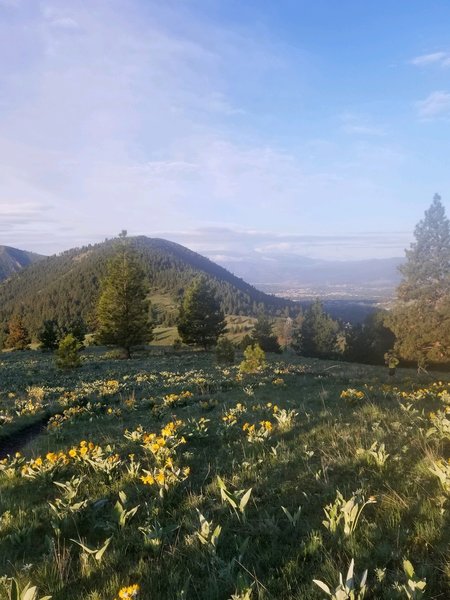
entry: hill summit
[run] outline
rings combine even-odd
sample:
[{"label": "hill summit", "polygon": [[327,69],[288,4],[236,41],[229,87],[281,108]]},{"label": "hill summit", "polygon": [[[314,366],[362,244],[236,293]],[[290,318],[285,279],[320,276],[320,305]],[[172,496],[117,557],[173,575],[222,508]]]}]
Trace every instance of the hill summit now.
[{"label": "hill summit", "polygon": [[[106,271],[107,263],[115,251],[118,240],[113,238],[102,243],[68,250],[35,263],[0,285],[0,324],[4,327],[15,310],[20,306],[27,326],[32,334],[36,334],[45,319],[56,319],[62,324],[67,324],[78,318],[91,323],[101,281]],[[204,274],[215,289],[222,303],[223,310],[228,314],[238,314],[253,315],[262,309],[273,314],[281,314],[288,306],[294,306],[293,302],[265,294],[210,260],[176,243],[161,239],[141,236],[128,238],[127,243],[139,254],[149,280],[151,301],[159,322],[174,323],[180,298],[195,276]]]}]

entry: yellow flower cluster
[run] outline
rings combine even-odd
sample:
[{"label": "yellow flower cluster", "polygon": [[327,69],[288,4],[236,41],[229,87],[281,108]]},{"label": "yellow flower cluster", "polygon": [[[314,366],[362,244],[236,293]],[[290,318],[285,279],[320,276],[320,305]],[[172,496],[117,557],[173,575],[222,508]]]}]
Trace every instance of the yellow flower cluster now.
[{"label": "yellow flower cluster", "polygon": [[193,393],[189,391],[184,391],[179,394],[172,393],[165,396],[164,395],[163,401],[165,405],[173,406],[174,405],[179,404],[183,404],[185,400],[190,399],[193,395]]},{"label": "yellow flower cluster", "polygon": [[132,584],[132,585],[125,587],[121,588],[118,593],[118,599],[121,600],[128,600],[137,598],[140,588],[138,584]]},{"label": "yellow flower cluster", "polygon": [[273,429],[273,426],[271,422],[267,420],[264,420],[259,422],[260,427],[257,429],[255,424],[244,423],[242,428],[244,432],[246,432],[248,442],[263,442],[270,436]]},{"label": "yellow flower cluster", "polygon": [[146,475],[141,476],[141,480],[144,485],[159,485],[160,491],[167,490],[172,486],[185,480],[190,475],[190,469],[188,466],[181,469],[175,466],[172,459],[170,457],[161,468],[155,469],[151,471],[144,470]]},{"label": "yellow flower cluster", "polygon": [[365,395],[362,391],[354,389],[355,388],[349,388],[347,389],[342,391],[339,398],[351,401],[360,400],[364,399]]},{"label": "yellow flower cluster", "polygon": [[[95,468],[110,471],[120,464],[120,457],[116,454],[111,454],[105,455],[104,450],[99,446],[93,443],[82,440],[78,446],[74,446],[67,451],[49,452],[43,457],[39,456],[26,462],[22,457],[16,455],[14,459],[10,462],[9,466],[20,466],[20,472],[23,477],[33,478],[40,474],[49,472],[58,467],[67,465],[71,463],[86,461]],[[1,464],[7,466],[8,459],[4,459]]]}]

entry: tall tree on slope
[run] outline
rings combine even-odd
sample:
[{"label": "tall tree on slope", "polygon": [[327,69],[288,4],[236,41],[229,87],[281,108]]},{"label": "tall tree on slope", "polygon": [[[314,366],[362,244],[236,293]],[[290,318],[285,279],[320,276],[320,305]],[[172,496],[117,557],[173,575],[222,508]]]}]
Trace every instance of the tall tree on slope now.
[{"label": "tall tree on slope", "polygon": [[109,263],[107,274],[102,283],[100,295],[97,306],[97,319],[98,323],[97,338],[99,342],[108,345],[116,345],[124,349],[127,358],[131,358],[131,351],[133,346],[149,342],[152,338],[152,330],[149,317],[149,304],[147,300],[147,290],[145,274],[137,256],[125,239],[126,233],[122,231],[120,244],[116,253]]},{"label": "tall tree on slope", "polygon": [[397,304],[385,321],[396,336],[395,350],[403,359],[416,361],[419,367],[424,367],[431,362],[448,362],[450,358],[450,223],[446,215],[440,196],[436,194],[430,207],[415,228],[415,241],[406,252],[406,263],[400,268],[404,278],[397,291]]}]

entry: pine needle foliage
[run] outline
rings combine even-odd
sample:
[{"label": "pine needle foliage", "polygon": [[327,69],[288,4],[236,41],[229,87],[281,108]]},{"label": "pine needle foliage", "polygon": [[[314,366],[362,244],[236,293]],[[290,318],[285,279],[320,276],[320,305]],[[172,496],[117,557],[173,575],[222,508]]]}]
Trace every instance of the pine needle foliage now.
[{"label": "pine needle foliage", "polygon": [[191,284],[186,293],[181,307],[177,325],[179,334],[183,342],[189,345],[197,345],[205,349],[215,346],[219,337],[225,332],[226,326],[224,314],[211,286],[204,277],[200,277]]},{"label": "pine needle foliage", "polygon": [[400,268],[404,278],[398,289],[398,298],[397,305],[387,319],[387,323],[397,337],[395,349],[402,358],[417,362],[421,368],[430,363],[448,362],[450,358],[450,223],[440,197],[435,195],[432,204],[416,227],[415,232],[415,241],[406,252],[406,264]]},{"label": "pine needle foliage", "polygon": [[5,347],[18,350],[23,350],[27,348],[31,341],[27,328],[25,326],[22,318],[20,314],[15,314],[11,319],[8,326],[8,335],[6,339]]},{"label": "pine needle foliage", "polygon": [[106,276],[101,285],[101,291],[97,306],[97,320],[98,326],[96,338],[101,343],[107,345],[115,345],[124,349],[127,358],[131,357],[132,347],[152,341],[152,329],[149,317],[149,304],[147,298],[147,288],[145,274],[137,255],[123,237],[118,245],[116,253],[109,263]]}]

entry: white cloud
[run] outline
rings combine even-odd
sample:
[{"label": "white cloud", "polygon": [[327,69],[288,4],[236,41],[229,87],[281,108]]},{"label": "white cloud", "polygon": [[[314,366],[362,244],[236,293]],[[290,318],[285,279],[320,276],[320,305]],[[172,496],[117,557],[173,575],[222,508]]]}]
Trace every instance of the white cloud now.
[{"label": "white cloud", "polygon": [[445,91],[436,91],[431,93],[428,97],[416,104],[419,116],[424,119],[431,119],[450,115],[450,93]]},{"label": "white cloud", "polygon": [[418,56],[414,58],[410,61],[414,66],[423,67],[433,65],[437,65],[443,67],[450,67],[450,53],[441,51],[439,52],[431,53],[423,55]]}]

